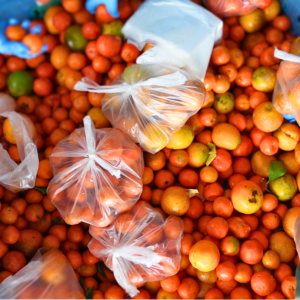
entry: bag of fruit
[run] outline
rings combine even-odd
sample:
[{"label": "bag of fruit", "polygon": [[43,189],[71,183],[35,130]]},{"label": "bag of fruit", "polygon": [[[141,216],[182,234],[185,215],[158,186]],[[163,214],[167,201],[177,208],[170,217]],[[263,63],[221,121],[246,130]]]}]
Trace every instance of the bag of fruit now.
[{"label": "bag of fruit", "polygon": [[80,91],[86,91],[98,93],[107,93],[102,100],[102,109],[105,115],[113,126],[120,129],[131,137],[135,142],[140,144],[142,148],[151,153],[156,153],[168,144],[173,133],[179,130],[191,116],[195,114],[202,106],[205,100],[206,93],[202,82],[184,71],[176,68],[157,65],[133,65],[126,68],[123,74],[113,81],[112,85],[108,86],[100,86],[86,78],[76,84],[74,89]]},{"label": "bag of fruit", "polygon": [[277,72],[277,79],[273,94],[273,103],[275,107],[280,113],[284,114],[293,115],[300,125],[300,56],[295,55],[279,50],[275,46],[274,56],[282,60],[280,64],[279,68]]},{"label": "bag of fruit", "polygon": [[121,215],[117,218],[113,224],[106,228],[98,228],[90,225],[90,233],[93,237],[88,246],[89,249],[92,254],[104,261],[105,265],[114,272],[115,278],[120,286],[132,297],[139,293],[137,287],[148,281],[158,281],[170,276],[174,275],[179,271],[181,258],[181,240],[183,233],[183,222],[179,217],[171,216],[166,219],[149,204],[144,201],[139,201],[129,212]]},{"label": "bag of fruit", "polygon": [[68,260],[60,250],[40,248],[28,264],[14,275],[6,278],[0,285],[0,299],[85,299],[85,294],[76,277],[75,273]]},{"label": "bag of fruit", "polygon": [[84,117],[84,128],[77,129],[68,137],[57,144],[50,156],[50,162],[54,176],[49,184],[47,192],[53,203],[57,208],[67,223],[73,225],[82,221],[97,226],[105,227],[111,223],[115,215],[129,211],[139,198],[142,192],[143,184],[142,185],[143,158],[141,149],[133,142],[131,138],[118,129],[109,128],[105,129],[95,129],[94,125],[89,116]]},{"label": "bag of fruit", "polygon": [[258,0],[203,0],[204,3],[208,10],[220,17],[227,17],[238,16],[251,13],[253,11],[258,8],[260,4]]},{"label": "bag of fruit", "polygon": [[139,50],[143,49],[147,43],[155,46],[143,53],[137,60],[137,64],[157,64],[170,65],[179,68],[183,68],[196,77],[202,80],[204,79],[209,62],[214,43],[221,40],[223,32],[223,22],[204,8],[188,0],[146,0],[130,18],[122,28],[122,33],[129,43],[136,45]]},{"label": "bag of fruit", "polygon": [[[30,119],[25,115],[13,111],[16,105],[15,100],[6,94],[0,93],[0,112],[3,134],[0,138],[1,141],[0,146],[0,182],[4,187],[13,192],[17,192],[22,190],[26,190],[34,187],[38,168],[39,166],[39,161],[37,149],[35,142],[36,138],[36,130],[34,125]],[[18,159],[13,160],[9,153],[10,153],[9,148],[17,146],[17,150],[19,156]]]}]

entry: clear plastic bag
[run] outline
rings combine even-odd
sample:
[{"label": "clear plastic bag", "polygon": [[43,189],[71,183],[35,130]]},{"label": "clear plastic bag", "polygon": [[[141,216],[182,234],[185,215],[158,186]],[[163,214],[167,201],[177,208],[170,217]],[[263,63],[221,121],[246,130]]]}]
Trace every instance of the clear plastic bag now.
[{"label": "clear plastic bag", "polygon": [[73,225],[82,221],[97,226],[104,227],[110,224],[116,215],[130,210],[139,198],[142,192],[143,184],[142,185],[143,158],[141,149],[125,134],[121,130],[112,128],[104,129],[95,129],[94,125],[89,116],[84,117],[84,128],[76,129],[70,136],[58,143],[50,157],[50,162],[54,176],[49,184],[47,192],[53,203],[57,208],[67,223]]},{"label": "clear plastic bag", "polygon": [[275,107],[280,113],[285,114],[293,115],[300,125],[300,56],[294,55],[278,50],[275,46],[274,56],[278,58],[283,60],[280,64],[279,68],[277,72],[277,79],[273,94],[273,103]]},{"label": "clear plastic bag", "polygon": [[[258,5],[252,3],[254,2],[250,0],[203,0],[204,3],[208,10],[215,14],[216,15],[222,17],[227,17],[238,16],[251,13],[253,11],[258,8]],[[255,1],[257,4],[257,0]]]},{"label": "clear plastic bag", "polygon": [[155,46],[142,54],[137,60],[137,64],[157,64],[170,65],[179,68],[184,68],[190,73],[201,80],[204,79],[209,62],[214,43],[221,40],[223,32],[223,22],[204,8],[188,0],[146,0],[130,18],[122,28],[122,32],[128,42],[134,44],[141,50],[142,50],[147,42]]},{"label": "clear plastic bag", "polygon": [[0,299],[85,299],[85,295],[68,260],[60,250],[54,249],[50,250],[45,248],[40,248],[28,264],[14,275],[7,278],[0,284]]},{"label": "clear plastic bag", "polygon": [[17,192],[22,190],[26,190],[34,187],[38,168],[39,166],[39,161],[37,149],[35,142],[36,138],[36,133],[35,128],[31,121],[27,116],[14,112],[15,104],[15,100],[6,94],[0,94],[0,117],[8,118],[11,124],[21,160],[21,163],[19,164],[12,160],[0,142],[0,182],[4,187],[13,192]]},{"label": "clear plastic bag", "polygon": [[100,86],[86,78],[76,84],[74,90],[102,93],[107,93],[102,100],[102,109],[105,115],[113,126],[120,129],[129,135],[147,151],[151,153],[156,153],[167,145],[173,133],[179,130],[191,116],[195,114],[202,106],[205,100],[206,93],[202,82],[184,71],[175,68],[156,65],[133,65],[126,68],[123,74],[113,81],[112,86]]},{"label": "clear plastic bag", "polygon": [[132,297],[139,293],[137,287],[148,281],[158,281],[170,276],[174,275],[179,271],[181,258],[181,240],[183,233],[183,222],[179,217],[171,216],[164,220],[161,214],[154,209],[151,205],[144,201],[138,201],[131,211],[118,217],[112,225],[102,229],[90,225],[90,233],[93,237],[88,246],[91,253],[95,256],[102,259],[107,267],[112,270],[119,285]]}]

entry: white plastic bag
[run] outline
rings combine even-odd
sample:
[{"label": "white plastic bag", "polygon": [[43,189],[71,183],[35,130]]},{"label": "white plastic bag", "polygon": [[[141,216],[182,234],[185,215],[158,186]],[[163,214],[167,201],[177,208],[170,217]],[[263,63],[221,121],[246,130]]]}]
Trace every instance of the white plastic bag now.
[{"label": "white plastic bag", "polygon": [[279,68],[277,72],[277,79],[273,94],[273,103],[275,107],[280,113],[285,114],[289,114],[294,116],[300,125],[300,56],[295,55],[287,53],[283,51],[279,50],[275,47],[274,55],[275,57],[283,60],[280,64]]},{"label": "white plastic bag", "polygon": [[112,225],[103,229],[91,226],[89,231],[93,238],[88,245],[90,252],[95,256],[103,260],[106,266],[112,270],[119,285],[132,297],[139,293],[137,287],[148,281],[158,281],[170,276],[174,275],[179,271],[181,258],[181,240],[183,233],[183,222],[179,217],[171,216],[164,220],[161,214],[144,201],[138,201],[131,211],[118,217]]},{"label": "white plastic bag", "polygon": [[255,10],[259,6],[255,4],[254,3],[253,5],[251,0],[203,0],[204,4],[206,5],[207,9],[216,15],[222,17],[227,17],[238,16],[250,13]]},{"label": "white plastic bag", "polygon": [[202,82],[184,71],[176,68],[150,64],[148,65],[133,65],[126,68],[123,74],[113,81],[112,85],[108,86],[100,86],[85,77],[81,82],[77,82],[74,88],[75,90],[102,93],[107,93],[102,100],[102,109],[105,115],[113,126],[120,129],[129,135],[147,151],[151,153],[156,153],[167,145],[173,133],[179,130],[191,116],[195,114],[202,106],[205,100],[206,93]]},{"label": "white plastic bag", "polygon": [[0,299],[85,299],[85,295],[68,260],[60,250],[54,249],[50,250],[45,248],[40,248],[28,264],[14,275],[7,278],[0,284]]},{"label": "white plastic bag", "polygon": [[15,107],[15,100],[6,94],[0,94],[0,116],[8,118],[12,126],[14,136],[16,140],[16,143],[21,160],[21,164],[18,164],[11,159],[7,151],[3,147],[0,143],[0,182],[4,187],[13,192],[17,192],[22,190],[26,190],[34,187],[39,163],[37,148],[35,142],[36,137],[35,129],[30,119],[25,116],[12,111]]},{"label": "white plastic bag", "polygon": [[110,224],[116,215],[130,210],[139,198],[142,192],[143,184],[142,185],[143,158],[141,149],[125,134],[120,130],[111,128],[105,129],[95,129],[94,125],[89,116],[84,117],[84,128],[77,129],[68,137],[57,144],[50,156],[50,162],[54,176],[48,186],[47,192],[53,203],[57,208],[62,216],[69,225],[77,224],[82,221],[97,226],[104,227]]},{"label": "white plastic bag", "polygon": [[188,0],[146,0],[130,18],[122,28],[122,32],[129,43],[135,44],[141,51],[147,42],[156,46],[143,53],[137,60],[137,64],[157,64],[170,65],[179,68],[184,68],[193,75],[201,80],[204,79],[209,62],[214,43],[219,41],[222,36],[223,22],[204,8]]}]

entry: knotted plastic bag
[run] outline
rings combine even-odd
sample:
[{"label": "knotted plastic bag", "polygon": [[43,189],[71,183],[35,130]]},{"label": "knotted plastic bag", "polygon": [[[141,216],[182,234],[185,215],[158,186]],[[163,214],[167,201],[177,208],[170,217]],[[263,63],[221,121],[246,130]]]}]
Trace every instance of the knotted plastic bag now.
[{"label": "knotted plastic bag", "polygon": [[257,0],[253,1],[249,0],[203,0],[204,3],[208,10],[209,10],[216,15],[222,17],[227,17],[238,16],[251,13],[253,11],[258,8],[257,1]]},{"label": "knotted plastic bag", "polygon": [[179,130],[191,116],[195,114],[202,106],[205,100],[206,93],[202,82],[184,71],[175,68],[156,65],[133,65],[126,68],[123,74],[113,81],[112,85],[108,86],[100,86],[86,78],[76,84],[74,88],[75,90],[99,93],[107,93],[102,100],[102,109],[105,115],[113,126],[120,129],[132,137],[135,142],[140,144],[142,148],[151,153],[156,153],[167,145],[173,133]]},{"label": "knotted plastic bag", "polygon": [[161,214],[154,209],[151,205],[144,201],[138,201],[136,205],[129,212],[119,216],[113,224],[106,228],[98,228],[90,225],[90,233],[93,238],[87,246],[93,255],[103,260],[106,266],[112,270],[119,285],[132,297],[139,293],[137,287],[148,281],[158,281],[170,276],[174,275],[179,271],[181,258],[180,250],[183,231],[183,223],[181,219],[174,216],[169,216],[165,221]]},{"label": "knotted plastic bag", "polygon": [[71,266],[68,260],[60,250],[54,249],[50,250],[45,248],[40,248],[28,264],[14,275],[7,278],[0,284],[0,299],[85,299],[85,294],[78,281],[74,271]]},{"label": "knotted plastic bag", "polygon": [[295,55],[284,52],[279,50],[275,47],[274,56],[278,58],[283,60],[280,64],[279,68],[277,72],[277,81],[274,89],[273,96],[273,103],[275,107],[280,113],[284,114],[293,115],[300,125],[300,56]]},{"label": "knotted plastic bag", "polygon": [[129,43],[135,44],[141,51],[147,42],[155,46],[143,53],[137,60],[137,64],[163,64],[185,69],[194,76],[202,80],[204,79],[209,62],[214,43],[221,40],[223,32],[223,22],[204,8],[188,0],[146,0],[130,18],[122,28],[122,33]]},{"label": "knotted plastic bag", "polygon": [[125,134],[121,130],[112,128],[104,129],[95,129],[94,125],[89,116],[84,117],[84,128],[77,129],[68,137],[57,144],[50,156],[50,162],[54,176],[49,184],[47,192],[53,203],[67,223],[73,225],[82,221],[94,225],[103,227],[109,225],[117,214],[129,211],[139,198],[142,191],[142,186],[143,158],[141,149]]},{"label": "knotted plastic bag", "polygon": [[[0,93],[0,115],[6,119],[3,122],[4,135],[6,132],[10,136],[9,140],[5,139],[2,141],[9,141],[13,144],[16,144],[22,162],[18,164],[10,158],[9,154],[3,147],[0,142],[0,182],[4,187],[13,192],[17,192],[22,190],[26,190],[34,187],[38,168],[39,166],[39,161],[37,149],[35,142],[36,138],[36,130],[31,120],[25,115],[20,114],[13,111],[16,105],[15,100],[6,94]],[[9,128],[11,123],[12,133]]]}]

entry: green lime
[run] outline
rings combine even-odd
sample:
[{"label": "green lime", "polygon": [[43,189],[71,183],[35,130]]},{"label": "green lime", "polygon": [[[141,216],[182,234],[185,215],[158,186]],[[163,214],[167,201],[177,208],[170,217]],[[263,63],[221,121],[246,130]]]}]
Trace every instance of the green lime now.
[{"label": "green lime", "polygon": [[216,94],[213,106],[218,113],[222,114],[226,114],[233,110],[234,108],[234,97],[230,92],[226,92],[222,94]]},{"label": "green lime", "polygon": [[123,37],[122,32],[121,32],[123,24],[120,20],[117,20],[115,21],[103,24],[102,29],[102,34],[110,34],[116,36]]},{"label": "green lime", "polygon": [[34,81],[33,77],[29,72],[25,71],[15,71],[8,76],[7,83],[8,88],[10,92],[13,97],[18,98],[21,96],[26,95],[30,95],[32,94],[33,86],[33,81]]},{"label": "green lime", "polygon": [[68,27],[65,32],[65,36],[64,36],[66,44],[71,51],[78,52],[83,52],[85,49],[86,45],[88,41],[84,36],[82,33],[80,25],[74,25],[69,27]]}]

